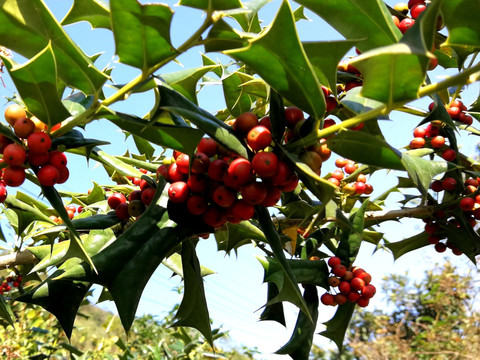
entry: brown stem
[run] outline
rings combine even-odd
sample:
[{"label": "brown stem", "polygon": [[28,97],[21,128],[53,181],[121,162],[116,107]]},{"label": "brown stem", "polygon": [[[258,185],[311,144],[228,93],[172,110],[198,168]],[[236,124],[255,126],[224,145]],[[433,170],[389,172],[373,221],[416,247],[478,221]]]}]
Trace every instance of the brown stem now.
[{"label": "brown stem", "polygon": [[0,256],[0,269],[3,269],[18,265],[34,264],[39,261],[29,250],[25,250],[19,252],[6,255]]}]

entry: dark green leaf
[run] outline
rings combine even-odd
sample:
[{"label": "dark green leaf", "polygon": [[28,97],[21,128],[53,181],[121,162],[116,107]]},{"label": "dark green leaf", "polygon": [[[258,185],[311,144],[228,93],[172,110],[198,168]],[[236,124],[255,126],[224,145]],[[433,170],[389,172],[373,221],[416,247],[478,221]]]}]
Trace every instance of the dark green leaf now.
[{"label": "dark green leaf", "polygon": [[143,5],[135,0],[110,0],[112,27],[115,39],[116,51],[121,62],[138,68],[145,72],[162,61],[177,54],[170,41],[170,25],[173,12],[167,5],[159,4],[151,4]]},{"label": "dark green leaf", "polygon": [[179,5],[191,7],[199,9],[206,10],[211,6],[210,10],[225,10],[239,8],[243,7],[240,0],[180,0]]},{"label": "dark green leaf", "polygon": [[111,25],[110,12],[107,5],[100,0],[74,0],[72,7],[62,21],[62,25],[66,25],[71,24],[82,21],[88,21],[93,28],[102,28],[111,29]]},{"label": "dark green leaf", "polygon": [[327,22],[348,40],[363,39],[357,46],[362,52],[375,48],[392,44],[397,42],[401,37],[401,33],[393,22],[390,14],[384,2],[380,0],[363,1],[353,0],[338,0],[334,1],[326,0],[297,0],[298,3],[313,11]]},{"label": "dark green leaf", "polygon": [[421,233],[406,239],[396,242],[384,244],[386,245],[384,246],[391,250],[395,260],[396,260],[403,255],[411,251],[416,250],[425,246],[430,245],[427,239],[429,235],[424,232]]},{"label": "dark green leaf", "polygon": [[8,195],[5,201],[7,208],[13,209],[17,209],[33,215],[32,220],[40,220],[48,222],[53,224],[53,221],[39,209],[22,201],[17,199],[12,195]]},{"label": "dark green leaf", "polygon": [[195,250],[195,245],[192,240],[185,240],[182,245],[182,263],[184,278],[185,289],[183,298],[179,308],[175,316],[176,322],[171,326],[187,326],[195,328],[200,331],[212,347],[213,346],[212,329],[211,331],[210,321],[201,272],[199,262]]},{"label": "dark green leaf", "polygon": [[9,305],[6,302],[3,296],[4,295],[0,295],[0,317],[5,320],[6,320],[7,323],[13,327],[15,326],[14,324],[14,320],[13,320],[15,316]]},{"label": "dark green leaf", "polygon": [[[283,303],[280,302],[266,305],[264,310],[260,316],[260,321],[269,321],[267,320],[275,321],[285,326],[286,326]],[[268,282],[267,299],[267,303],[270,303],[270,301],[279,295],[278,288],[274,282]]]},{"label": "dark green leaf", "polygon": [[58,76],[68,85],[78,89],[87,94],[96,94],[108,77],[94,66],[92,61],[69,37],[47,8],[42,0],[1,0],[3,11],[0,12],[0,36],[2,45],[28,58],[32,58],[46,48],[50,41],[56,63]]},{"label": "dark green leaf", "polygon": [[227,107],[230,113],[233,117],[237,117],[245,112],[250,111],[252,103],[252,99],[245,90],[242,86],[243,81],[238,72],[234,72],[230,74],[225,74],[222,78],[222,83],[224,95],[226,102]]},{"label": "dark green leaf", "polygon": [[244,221],[238,224],[227,223],[225,230],[220,230],[215,232],[215,237],[217,242],[218,250],[222,250],[229,254],[231,250],[235,249],[235,251],[241,246],[249,243],[252,241],[266,243],[267,240],[263,232],[257,227],[248,221]]},{"label": "dark green leaf", "polygon": [[71,115],[75,117],[81,114],[93,104],[94,98],[93,96],[87,96],[81,92],[77,92],[70,95],[62,100],[63,104],[70,113]]},{"label": "dark green leaf", "polygon": [[89,153],[89,149],[90,149],[96,146],[102,145],[106,145],[110,144],[109,142],[95,139],[85,139],[80,131],[76,130],[71,130],[65,134],[52,140],[52,147],[57,147],[61,145],[66,149],[72,149],[76,148],[85,147]]},{"label": "dark green leaf", "polygon": [[247,39],[245,38],[231,27],[227,22],[221,19],[215,23],[210,30],[205,40],[205,52],[216,52],[228,50],[237,48],[245,46]]},{"label": "dark green leaf", "polygon": [[[256,210],[259,220],[260,225],[280,266],[281,272],[281,276],[277,277],[275,282],[279,290],[279,295],[275,298],[271,300],[270,304],[281,301],[288,301],[296,305],[300,310],[304,312],[310,320],[312,320],[311,315],[298,287],[296,278],[285,256],[285,253],[278,233],[273,224],[268,210],[264,207],[260,206],[256,206]],[[264,281],[269,281],[266,277]]]},{"label": "dark green leaf", "polygon": [[53,280],[49,278],[34,288],[18,297],[14,300],[33,304],[40,305],[46,310],[55,315],[62,327],[67,337],[70,339],[72,332],[74,322],[78,309],[87,293],[90,287],[90,284],[74,281]]},{"label": "dark green leaf", "polygon": [[316,118],[322,117],[325,110],[325,103],[321,86],[299,40],[295,26],[295,22],[292,11],[288,2],[284,1],[281,6],[272,25],[258,37],[250,41],[249,46],[245,48],[225,51],[225,53],[243,62],[258,74],[273,88],[292,103]]},{"label": "dark green leaf", "polygon": [[[175,273],[183,278],[184,276],[183,274],[182,257],[181,255],[177,253],[173,253],[173,254],[163,261],[162,264],[167,267]],[[214,274],[215,272],[210,269],[203,266],[201,266],[201,276],[203,277]]]},{"label": "dark green leaf", "polygon": [[288,342],[280,349],[275,352],[277,354],[287,354],[294,360],[308,360],[313,341],[313,337],[315,332],[318,315],[318,311],[319,301],[317,288],[312,285],[306,285],[303,297],[313,318],[313,323],[303,312],[299,312],[293,333]]},{"label": "dark green leaf", "polygon": [[160,98],[160,102],[159,107],[172,112],[189,120],[217,141],[228,149],[245,158],[249,158],[244,144],[234,135],[229,127],[210,113],[198,107],[180,94],[164,86],[159,86]]},{"label": "dark green leaf", "polygon": [[163,125],[159,123],[152,123],[130,115],[113,111],[105,117],[122,129],[141,138],[149,141],[155,144],[180,151],[188,154],[193,153],[200,140],[205,133],[201,130],[186,126],[181,126]]},{"label": "dark green leaf", "polygon": [[361,93],[362,87],[355,87],[347,92],[346,95],[341,98],[340,103],[356,114],[360,114],[375,109],[382,107],[383,105],[381,102],[371,99],[362,96]]},{"label": "dark green leaf", "polygon": [[336,153],[346,158],[369,165],[398,170],[405,170],[401,160],[401,153],[392,147],[384,140],[376,136],[367,133],[356,131],[347,130],[340,132],[335,136],[328,140],[328,147]]},{"label": "dark green leaf", "polygon": [[16,64],[13,60],[7,58],[3,58],[4,63],[29,112],[30,112],[50,127],[68,118],[70,114],[64,106],[58,96],[57,85],[57,76],[56,61],[50,44],[25,64],[21,65]]},{"label": "dark green leaf", "polygon": [[343,346],[343,340],[347,329],[353,314],[355,307],[355,303],[347,302],[347,303],[338,307],[332,319],[325,323],[327,329],[319,334],[333,340],[341,353]]}]

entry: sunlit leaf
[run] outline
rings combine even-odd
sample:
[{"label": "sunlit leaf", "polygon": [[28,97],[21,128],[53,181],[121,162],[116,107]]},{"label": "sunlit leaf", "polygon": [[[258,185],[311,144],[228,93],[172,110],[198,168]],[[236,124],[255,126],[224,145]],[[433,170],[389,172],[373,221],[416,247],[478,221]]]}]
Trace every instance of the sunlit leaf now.
[{"label": "sunlit leaf", "polygon": [[93,28],[102,28],[111,29],[111,23],[110,12],[106,3],[101,0],[75,0],[71,8],[65,17],[62,21],[62,25],[66,25],[71,24],[82,21],[88,21]]},{"label": "sunlit leaf", "polygon": [[15,326],[14,320],[13,320],[15,316],[9,305],[6,302],[2,294],[0,297],[0,317],[6,321],[7,323],[13,327]]},{"label": "sunlit leaf", "polygon": [[170,23],[172,18],[173,12],[167,5],[161,4],[149,4],[143,5],[135,0],[110,0],[112,27],[115,39],[116,51],[121,62],[138,68],[145,72],[150,68],[156,65],[167,58],[178,54],[172,45],[170,39]]},{"label": "sunlit leaf", "polygon": [[448,169],[448,163],[444,161],[433,161],[422,159],[422,158],[410,155],[407,151],[406,153],[402,153],[402,163],[412,179],[422,193],[426,194],[429,188],[431,183],[434,176],[447,171]]},{"label": "sunlit leaf", "polygon": [[57,85],[57,73],[56,62],[52,48],[50,43],[47,47],[26,63],[22,65],[17,64],[12,60],[8,58],[3,58],[3,61],[25,104],[29,111],[50,127],[68,118],[70,114],[62,103],[58,96]]},{"label": "sunlit leaf", "polygon": [[442,2],[441,8],[442,14],[442,19],[448,30],[448,37],[445,45],[460,48],[480,48],[480,24],[478,20],[478,15],[480,11],[480,3],[475,1],[463,0],[447,0]]},{"label": "sunlit leaf", "polygon": [[238,48],[246,45],[246,38],[241,34],[230,26],[227,22],[221,19],[215,23],[210,30],[205,40],[205,52],[215,52]]},{"label": "sunlit leaf", "polygon": [[248,47],[244,48],[225,51],[225,53],[243,62],[258,74],[281,95],[300,108],[316,118],[322,117],[326,108],[322,91],[314,70],[308,60],[297,33],[295,26],[295,21],[289,3],[284,1],[276,16],[274,21],[269,28],[258,37],[250,41]]},{"label": "sunlit leaf", "polygon": [[243,81],[238,72],[233,72],[222,77],[222,83],[224,95],[226,102],[227,107],[230,112],[231,116],[237,117],[245,112],[250,111],[252,104],[252,99],[249,94],[245,92],[245,89],[242,85]]},{"label": "sunlit leaf", "polygon": [[327,329],[319,334],[330,339],[335,342],[340,352],[342,351],[343,345],[343,341],[347,329],[355,309],[355,303],[347,302],[347,303],[338,307],[332,319],[325,323],[326,328]]},{"label": "sunlit leaf", "polygon": [[0,36],[2,45],[28,58],[33,57],[46,48],[50,41],[56,64],[58,76],[68,85],[78,89],[87,94],[96,94],[109,77],[97,69],[90,58],[69,38],[64,30],[47,8],[42,0],[3,0],[0,15]]},{"label": "sunlit leaf", "polygon": [[241,8],[242,6],[240,0],[180,0],[179,5],[192,7],[198,9],[207,10],[210,5],[212,10],[225,10],[237,8]]},{"label": "sunlit leaf", "polygon": [[299,0],[296,2],[311,10],[321,17],[348,40],[353,40],[362,39],[363,41],[357,44],[357,48],[364,52],[373,48],[389,45],[397,42],[401,37],[401,33],[394,24],[390,14],[384,2],[380,0],[363,1],[361,0],[338,0],[334,1],[326,0]]}]

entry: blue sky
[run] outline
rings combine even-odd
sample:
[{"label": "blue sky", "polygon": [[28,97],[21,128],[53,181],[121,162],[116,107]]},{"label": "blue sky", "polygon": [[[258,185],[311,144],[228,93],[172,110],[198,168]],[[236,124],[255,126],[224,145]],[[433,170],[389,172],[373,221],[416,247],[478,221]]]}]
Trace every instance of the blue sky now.
[{"label": "blue sky", "polygon": [[[291,306],[286,307],[288,329],[273,322],[258,322],[258,318],[266,298],[266,285],[262,285],[263,271],[255,255],[261,255],[260,251],[252,246],[243,246],[236,257],[217,252],[215,241],[211,238],[199,242],[198,249],[201,264],[217,272],[205,279],[206,294],[214,326],[223,326],[224,330],[229,330],[234,342],[251,347],[258,347],[262,354],[259,359],[278,360],[288,358],[284,356],[268,355],[283,345],[289,338],[295,322],[297,310]],[[403,273],[407,271],[416,279],[433,264],[447,258],[465,270],[473,268],[465,257],[455,257],[451,254],[439,255],[430,247],[395,262],[389,252],[379,251],[372,255],[375,249],[367,244],[362,249],[356,264],[365,268],[372,274],[374,284],[379,285],[382,277],[390,273]],[[118,63],[114,55],[113,35],[108,31],[101,29],[92,30],[89,24],[81,23],[66,27],[67,31],[88,55],[103,53],[97,63],[98,68],[113,67],[112,77],[118,83],[125,83],[137,75],[137,70]],[[179,285],[178,277],[170,279],[170,272],[162,266],[154,275],[146,288],[137,313],[166,314],[182,297],[173,288]],[[91,179],[100,184],[111,183],[105,171],[93,162],[87,165],[84,158],[68,155],[71,178],[61,188],[70,191],[86,191],[92,187]],[[174,6],[178,1],[164,1],[176,11],[172,24],[172,41],[176,47],[191,34],[202,21],[202,11]],[[390,144],[396,147],[403,147],[410,142],[412,130],[421,119],[406,115],[394,114],[391,121],[383,121],[381,126]],[[107,152],[116,155],[123,154],[131,144],[125,143],[123,134],[107,121],[95,121],[86,127],[87,136],[110,141],[112,145],[101,147]],[[333,30],[320,22],[315,15],[307,12],[307,16],[315,21],[302,21],[298,24],[301,40],[329,40],[342,38]],[[424,224],[420,221],[407,220],[402,222],[389,222],[379,230],[386,232],[389,241],[398,241],[421,231]],[[122,104],[116,105],[115,109],[143,116],[153,104],[153,95],[143,93],[132,96]],[[224,108],[220,86],[211,85],[199,93],[199,105],[212,112]],[[375,189],[373,196],[380,194],[386,189],[396,184],[395,175],[382,171],[373,175],[370,181]],[[62,18],[71,6],[72,0],[45,0],[58,20]],[[178,58],[185,68],[201,65],[200,47]],[[272,0],[261,13],[260,18],[269,24],[280,4],[281,0]],[[471,137],[464,136],[460,142],[463,153],[474,154],[477,141]],[[321,323],[326,321],[333,315],[334,309],[322,307],[317,332],[322,330]],[[15,91],[8,77],[4,76],[7,87],[0,89],[0,96],[11,96]],[[368,309],[384,306],[385,296],[378,294]],[[170,72],[181,70],[183,66],[172,62],[161,71]],[[334,156],[322,169],[322,174],[333,170]],[[402,199],[399,194],[387,202],[388,207],[398,207],[397,201]],[[331,346],[328,341],[318,336],[314,339],[317,344]],[[479,90],[475,87],[466,103],[470,103]],[[27,185],[26,190],[38,195],[38,190]],[[416,106],[425,108],[427,104],[420,101]],[[215,54],[208,54],[212,58],[225,58]],[[115,308],[109,304],[109,309]]]}]

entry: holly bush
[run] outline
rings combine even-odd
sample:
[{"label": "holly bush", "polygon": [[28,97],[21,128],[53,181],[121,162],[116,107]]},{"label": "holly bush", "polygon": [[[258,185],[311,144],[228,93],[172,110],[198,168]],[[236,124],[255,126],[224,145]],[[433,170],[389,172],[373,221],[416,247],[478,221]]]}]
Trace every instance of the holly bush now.
[{"label": "holly bush", "polygon": [[[366,241],[393,253],[395,259],[432,243],[440,253],[448,249],[473,261],[480,252],[478,224],[480,165],[459,151],[459,140],[466,135],[480,135],[474,124],[479,118],[480,100],[465,104],[462,97],[479,78],[480,64],[476,57],[480,44],[479,4],[464,0],[411,1],[391,7],[381,1],[321,0],[281,1],[272,23],[263,23],[258,12],[270,1],[210,0],[180,0],[176,10],[160,3],[142,4],[135,0],[111,0],[108,5],[96,0],[75,0],[64,20],[57,20],[42,0],[4,0],[0,17],[1,61],[18,92],[5,110],[5,122],[0,124],[3,180],[0,187],[3,214],[16,233],[14,252],[0,259],[13,273],[3,281],[0,314],[7,324],[13,325],[10,301],[40,305],[56,316],[69,338],[78,309],[93,284],[104,288],[99,300],[113,299],[126,332],[130,331],[144,286],[162,262],[184,278],[184,296],[177,312],[175,326],[196,327],[212,345],[213,341],[202,277],[210,272],[197,261],[196,243],[214,233],[220,251],[231,252],[253,241],[266,255],[260,259],[269,293],[260,319],[284,323],[283,302],[293,303],[300,311],[289,342],[276,353],[307,360],[320,311],[327,305],[339,306],[321,334],[333,340],[341,349],[344,335],[356,306],[366,306],[376,290],[367,271],[353,265],[361,245]],[[98,56],[88,56],[63,28],[82,21],[112,33],[117,61],[137,70],[137,75],[126,81],[110,67],[98,68]],[[95,184],[87,194],[61,190],[61,184],[68,180],[67,154],[79,155],[102,164],[112,184]],[[134,140],[136,149],[116,156],[101,149],[106,140],[90,138],[88,125],[93,121],[112,123]],[[345,39],[332,41],[300,41],[296,26],[306,19],[306,9],[322,19]],[[419,234],[391,244],[377,228],[380,223],[408,217],[422,219],[426,224]],[[204,22],[179,46],[172,45],[171,20],[183,8],[196,8]],[[412,141],[398,148],[390,145],[382,132],[381,123],[392,120],[398,129],[406,125],[393,112],[419,118]],[[213,84],[220,83],[226,107],[214,113],[205,110],[197,95]],[[375,199],[366,177],[380,170],[390,170],[399,180]],[[177,72],[165,72],[165,66],[198,47],[202,48],[201,63]],[[131,96],[155,99],[145,117],[117,110]],[[393,193],[405,194],[401,209],[386,210],[385,203]],[[38,187],[40,198],[33,198],[21,190],[25,180]],[[322,166],[335,153],[337,170],[322,174]],[[441,72],[436,82],[429,71]],[[319,300],[318,287],[326,291]],[[26,60],[17,64],[17,56]]]}]

